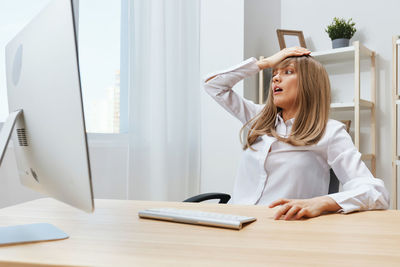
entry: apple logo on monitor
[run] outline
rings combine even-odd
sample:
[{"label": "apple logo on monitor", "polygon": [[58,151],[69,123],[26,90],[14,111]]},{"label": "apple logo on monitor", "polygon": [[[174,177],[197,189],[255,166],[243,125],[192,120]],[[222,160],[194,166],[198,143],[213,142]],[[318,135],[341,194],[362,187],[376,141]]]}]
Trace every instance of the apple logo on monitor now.
[{"label": "apple logo on monitor", "polygon": [[23,48],[22,44],[20,44],[15,55],[13,64],[12,73],[12,79],[14,86],[17,86],[18,83],[20,78],[22,65],[22,60]]}]

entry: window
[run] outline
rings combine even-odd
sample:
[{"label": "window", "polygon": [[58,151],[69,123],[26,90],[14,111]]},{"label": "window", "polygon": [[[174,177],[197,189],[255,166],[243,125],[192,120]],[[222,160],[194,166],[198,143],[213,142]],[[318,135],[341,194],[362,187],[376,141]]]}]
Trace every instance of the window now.
[{"label": "window", "polygon": [[[121,2],[113,0],[74,0],[75,9],[78,13],[78,42],[81,78],[87,131],[93,133],[118,133],[120,126],[119,120],[120,116],[120,88],[119,84],[120,70],[120,60]],[[0,122],[5,121],[8,115],[7,90],[5,76],[5,57],[4,52],[6,44],[48,4],[51,0],[19,0],[17,1],[1,1],[0,6],[0,52],[0,75],[4,78],[0,80]]]},{"label": "window", "polygon": [[113,0],[81,0],[79,3],[79,16],[78,41],[81,79],[87,132],[94,133],[120,133],[120,60],[121,16],[121,2]]}]

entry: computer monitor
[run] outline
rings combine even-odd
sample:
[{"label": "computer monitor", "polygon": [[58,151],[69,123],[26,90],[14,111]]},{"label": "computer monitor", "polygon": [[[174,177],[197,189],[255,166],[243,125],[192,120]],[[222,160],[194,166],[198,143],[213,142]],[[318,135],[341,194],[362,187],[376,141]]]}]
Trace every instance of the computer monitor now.
[{"label": "computer monitor", "polygon": [[6,47],[6,74],[10,117],[3,126],[0,133],[0,163],[5,153],[10,133],[12,138],[20,180],[25,186],[87,212],[92,212],[94,208],[90,166],[84,118],[78,59],[76,34],[74,22],[73,4],[71,0],[54,0],[37,15]]}]

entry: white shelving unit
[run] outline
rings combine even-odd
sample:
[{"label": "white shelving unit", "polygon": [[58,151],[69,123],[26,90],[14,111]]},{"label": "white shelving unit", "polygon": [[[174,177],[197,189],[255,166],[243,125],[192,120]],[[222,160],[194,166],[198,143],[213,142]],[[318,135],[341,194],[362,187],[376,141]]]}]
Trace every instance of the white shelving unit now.
[{"label": "white shelving unit", "polygon": [[[375,176],[376,172],[376,128],[375,111],[376,89],[376,79],[375,56],[375,52],[362,45],[359,41],[355,41],[352,46],[335,49],[331,49],[326,51],[314,52],[311,55],[317,60],[323,64],[332,64],[352,60],[354,60],[354,102],[340,103],[331,103],[331,109],[334,111],[341,110],[354,111],[354,143],[358,150],[360,150],[360,110],[371,110],[371,116],[370,124],[371,128],[371,154],[362,154],[362,160],[371,160],[371,171]],[[360,79],[360,63],[361,59],[370,59],[371,63],[371,100],[361,99],[360,94],[361,90]]]},{"label": "white shelving unit", "polygon": [[392,154],[392,185],[391,200],[393,209],[397,209],[398,198],[397,189],[398,185],[397,170],[400,164],[400,160],[398,150],[398,109],[400,102],[399,90],[398,86],[398,67],[399,69],[398,60],[398,53],[400,42],[400,35],[395,35],[392,39],[392,52],[393,50],[392,68],[393,71],[392,76],[392,147],[393,145]]},{"label": "white shelving unit", "polygon": [[[376,171],[376,130],[375,111],[376,89],[376,77],[375,56],[375,52],[362,45],[359,41],[355,41],[351,46],[342,48],[332,49],[324,51],[314,52],[310,55],[323,64],[334,64],[354,60],[354,102],[336,103],[331,103],[331,111],[354,111],[354,143],[358,150],[360,150],[360,110],[370,110],[371,114],[370,127],[371,125],[371,154],[362,154],[362,160],[371,160],[371,171],[375,177]],[[360,63],[361,59],[370,59],[371,63],[371,100],[360,99],[360,93],[361,89],[360,82]],[[261,104],[264,97],[263,71],[260,71],[259,80],[259,99]],[[260,57],[261,60],[264,57]]]},{"label": "white shelving unit", "polygon": [[356,41],[355,43],[354,41],[352,46],[345,47],[316,52],[312,52],[311,55],[323,64],[337,63],[340,62],[348,60],[355,57],[356,50],[360,50],[359,55],[360,59],[370,58],[373,52],[373,51],[370,50]]},{"label": "white shelving unit", "polygon": [[[355,103],[353,102],[346,102],[342,103],[331,103],[331,109],[334,110],[354,110],[355,106]],[[373,103],[370,101],[368,101],[360,99],[360,108],[363,109],[370,109],[374,107],[374,103]]]}]

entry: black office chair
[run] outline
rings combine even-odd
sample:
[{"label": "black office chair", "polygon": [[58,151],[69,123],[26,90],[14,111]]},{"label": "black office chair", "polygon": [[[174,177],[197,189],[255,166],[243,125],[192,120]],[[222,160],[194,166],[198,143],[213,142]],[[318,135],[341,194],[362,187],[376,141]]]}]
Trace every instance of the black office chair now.
[{"label": "black office chair", "polygon": [[198,195],[189,198],[183,201],[184,202],[202,202],[208,200],[217,199],[221,200],[219,202],[219,204],[225,204],[229,201],[231,197],[229,194],[221,193],[206,193]]},{"label": "black office chair", "polygon": [[330,169],[330,176],[329,189],[328,194],[330,194],[337,193],[339,190],[339,185],[340,183],[337,177],[332,169]]},{"label": "black office chair", "polygon": [[[218,199],[220,200],[218,204],[225,204],[229,201],[231,197],[229,194],[221,193],[205,193],[203,194],[197,195],[189,198],[183,201],[184,202],[202,202],[207,200]],[[338,192],[339,188],[339,180],[331,168],[330,171],[330,178],[329,189],[328,194],[330,194]]]}]

